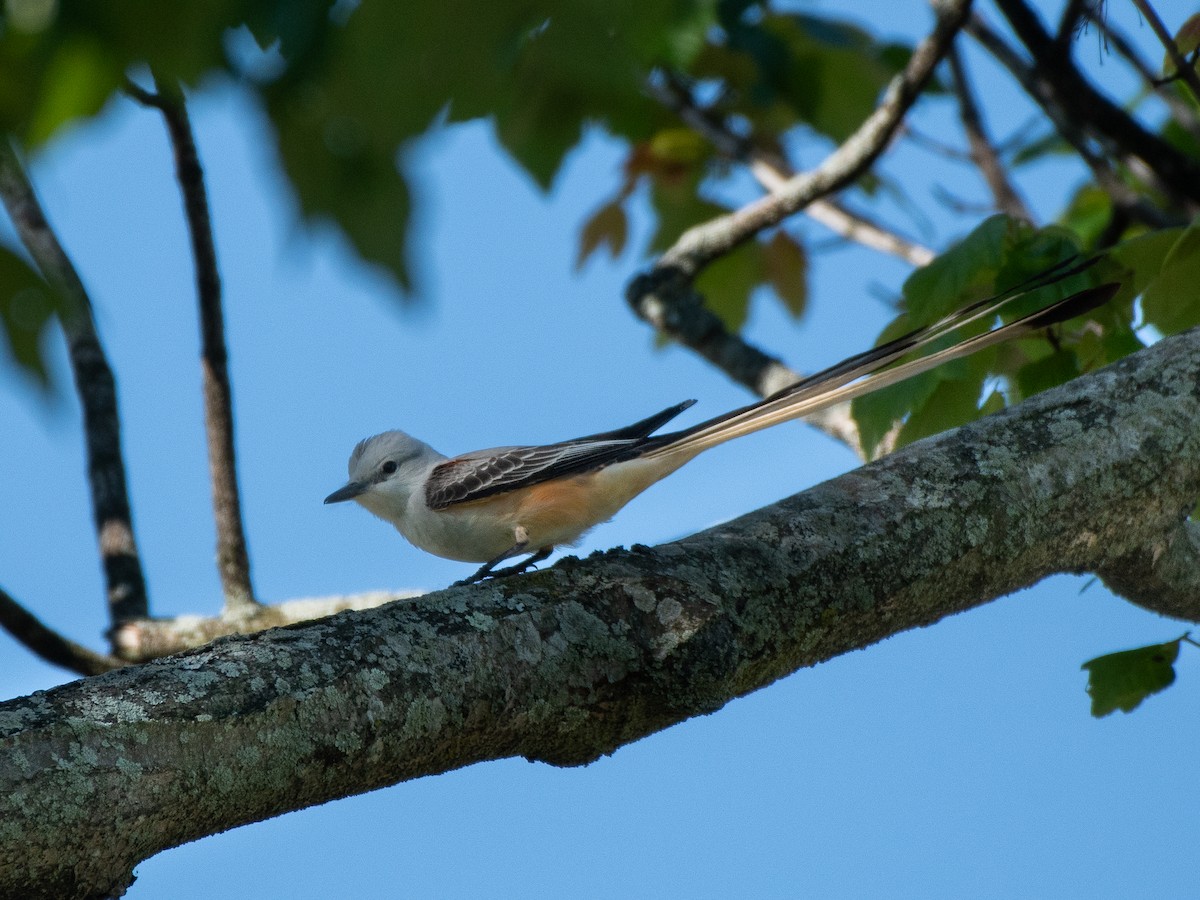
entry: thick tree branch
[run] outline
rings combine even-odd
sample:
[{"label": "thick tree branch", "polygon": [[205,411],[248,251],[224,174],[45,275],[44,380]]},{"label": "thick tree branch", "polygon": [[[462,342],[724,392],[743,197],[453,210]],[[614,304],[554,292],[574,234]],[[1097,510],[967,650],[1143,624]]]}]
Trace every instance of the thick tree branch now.
[{"label": "thick tree branch", "polygon": [[1154,612],[1194,622],[1200,622],[1200,527],[1194,521],[1182,521],[1176,530],[1145,546],[1134,549],[1130,554],[1112,560],[1097,571],[1110,590]]},{"label": "thick tree branch", "polygon": [[997,209],[1013,217],[1032,223],[1033,219],[1029,210],[1011,183],[1001,161],[986,132],[982,117],[967,75],[960,53],[954,46],[947,57],[952,77],[954,91],[958,101],[960,117],[970,148],[970,157],[983,176],[991,192]]},{"label": "thick tree branch", "polygon": [[223,589],[226,613],[234,614],[258,606],[253,590],[236,473],[232,395],[222,308],[221,287],[204,178],[184,98],[178,86],[156,83],[157,93],[149,92],[128,81],[125,90],[142,104],[158,109],[162,113],[174,151],[177,178],[182,194],[195,267],[201,336],[201,368],[210,474],[217,539],[217,563]]},{"label": "thick tree branch", "polygon": [[[21,849],[0,855],[0,895],[70,899],[127,884],[132,866],[155,852],[217,831],[353,793],[490,759],[517,755],[562,765],[581,764],[689,716],[706,713],[789,672],[989,601],[1055,572],[1102,571],[1173,536],[1200,488],[1200,330],[1174,338],[997,415],[929,440],[741,519],[658,549],[640,547],[564,563],[532,575],[450,591],[245,638],[227,638],[199,651],[126,669],[0,705],[0,847]],[[77,848],[99,846],[106,852],[79,856]]]},{"label": "thick tree branch", "polygon": [[97,653],[62,636],[47,626],[24,608],[0,587],[0,625],[13,637],[46,662],[85,676],[100,674],[127,665],[124,661],[111,656]]},{"label": "thick tree branch", "polygon": [[48,284],[62,297],[65,308],[61,320],[82,410],[93,515],[105,579],[110,620],[114,624],[148,616],[146,589],[133,530],[120,437],[120,422],[114,377],[95,328],[90,299],[73,265],[47,221],[10,138],[0,134],[0,195],[19,236]]},{"label": "thick tree branch", "polygon": [[996,0],[997,5],[1031,55],[1037,70],[1044,79],[1062,112],[1078,126],[1086,123],[1128,153],[1142,160],[1173,193],[1200,206],[1200,164],[1146,129],[1090,84],[1075,65],[1069,53],[1064,53],[1044,28],[1031,8],[1022,0]]}]

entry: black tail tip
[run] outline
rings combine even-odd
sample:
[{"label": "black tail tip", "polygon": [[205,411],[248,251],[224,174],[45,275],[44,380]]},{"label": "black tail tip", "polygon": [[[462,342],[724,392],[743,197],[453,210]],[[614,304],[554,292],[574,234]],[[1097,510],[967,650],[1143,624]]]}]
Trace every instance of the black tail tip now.
[{"label": "black tail tip", "polygon": [[1123,286],[1120,282],[1110,282],[1085,289],[1069,296],[1032,315],[1029,320],[1029,325],[1034,328],[1043,328],[1081,316],[1103,305],[1113,299]]}]

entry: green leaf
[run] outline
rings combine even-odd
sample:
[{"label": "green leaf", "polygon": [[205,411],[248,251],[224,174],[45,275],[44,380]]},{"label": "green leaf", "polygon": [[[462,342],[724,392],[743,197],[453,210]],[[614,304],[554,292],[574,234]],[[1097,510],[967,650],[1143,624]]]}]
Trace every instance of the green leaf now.
[{"label": "green leaf", "polygon": [[585,223],[581,231],[579,248],[575,266],[576,270],[580,270],[588,258],[602,245],[607,247],[611,258],[617,258],[624,248],[627,238],[628,225],[626,213],[619,201],[613,201],[600,207]]},{"label": "green leaf", "polygon": [[767,280],[794,318],[799,318],[804,312],[807,301],[807,256],[803,247],[786,232],[779,229],[763,248],[763,264]]},{"label": "green leaf", "polygon": [[1150,282],[1143,293],[1142,308],[1145,319],[1165,334],[1173,334],[1200,323],[1200,224],[1194,224],[1181,234],[1167,253],[1158,276]]},{"label": "green leaf", "polygon": [[96,114],[121,83],[123,74],[109,53],[95,40],[81,37],[61,41],[43,75],[40,100],[33,113],[27,132],[27,142],[32,149],[47,141],[62,127]]},{"label": "green leaf", "polygon": [[950,377],[951,373],[942,371],[934,389],[922,403],[916,405],[897,435],[896,449],[920,439],[970,422],[980,415],[979,400],[988,367],[982,359],[987,352],[958,361],[964,364],[962,377]]},{"label": "green leaf", "polygon": [[[1065,345],[1065,356],[1049,362],[1030,363],[1030,356],[1045,356],[1044,340],[986,350],[855,400],[851,408],[866,452],[872,456],[881,440],[900,422],[904,423],[897,437],[898,445],[970,421],[980,416],[979,397],[989,377],[1017,378],[1018,391],[1042,389],[1082,370],[1074,342]],[[975,230],[928,265],[914,272],[904,284],[903,313],[884,331],[881,342],[933,322],[966,305],[1029,279],[1077,253],[1076,234],[1059,226],[1038,229],[1022,221],[998,214],[985,220]],[[1003,313],[1008,321],[1095,282],[1097,275],[1088,272],[1039,289],[1026,298],[1017,299]],[[982,320],[943,337],[941,347],[987,328],[993,323]],[[1130,338],[1127,315],[1119,322],[1110,306],[1101,314],[1113,317],[1113,334]],[[987,403],[997,404],[1001,396],[993,391]],[[1091,352],[1111,352],[1107,344]]]},{"label": "green leaf", "polygon": [[654,178],[650,193],[650,200],[658,220],[657,228],[650,240],[648,249],[654,252],[661,252],[667,249],[688,229],[697,224],[728,212],[727,208],[706,200],[697,193],[696,179],[692,177],[681,181],[675,181],[665,178]]},{"label": "green leaf", "polygon": [[1078,189],[1060,217],[1061,224],[1077,234],[1084,245],[1089,247],[1093,246],[1110,222],[1112,214],[1112,205],[1111,198],[1107,191],[1091,183],[1087,183]]},{"label": "green leaf", "polygon": [[1007,216],[996,215],[986,219],[967,236],[927,265],[913,272],[903,285],[904,303],[914,327],[928,324],[939,319],[968,302],[994,293],[995,282],[1006,254],[1020,237],[1030,231],[1029,226]]},{"label": "green leaf", "polygon": [[[1200,13],[1194,13],[1181,26],[1173,38],[1180,55],[1186,59],[1200,47]],[[1177,70],[1170,53],[1165,53],[1162,67],[1163,77],[1170,77],[1176,74]]]},{"label": "green leaf", "polygon": [[1014,380],[1019,399],[1023,399],[1050,388],[1064,383],[1080,374],[1079,357],[1075,352],[1060,348],[1041,358],[1021,366],[1017,371]]},{"label": "green leaf", "polygon": [[0,331],[13,361],[44,388],[49,386],[49,376],[41,351],[41,341],[46,328],[60,306],[45,282],[22,258],[6,248],[0,247]]},{"label": "green leaf", "polygon": [[1087,691],[1092,698],[1091,714],[1098,718],[1108,715],[1118,709],[1128,713],[1137,707],[1147,697],[1164,689],[1173,683],[1176,677],[1173,665],[1178,655],[1182,637],[1173,641],[1101,656],[1084,663],[1081,668],[1089,673]]},{"label": "green leaf", "polygon": [[762,282],[764,269],[763,244],[757,241],[748,241],[730,253],[723,256],[705,268],[696,280],[696,288],[705,298],[706,306],[719,317],[725,326],[732,332],[739,331],[748,316],[749,304],[753,290]]}]

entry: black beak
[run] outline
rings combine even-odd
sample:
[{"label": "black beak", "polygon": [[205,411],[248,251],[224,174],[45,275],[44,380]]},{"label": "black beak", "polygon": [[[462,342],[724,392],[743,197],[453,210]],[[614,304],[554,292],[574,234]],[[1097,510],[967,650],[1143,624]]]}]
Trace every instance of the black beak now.
[{"label": "black beak", "polygon": [[325,504],[337,503],[347,501],[355,498],[364,493],[367,488],[365,484],[355,481],[350,481],[345,485],[327,496],[324,500]]}]

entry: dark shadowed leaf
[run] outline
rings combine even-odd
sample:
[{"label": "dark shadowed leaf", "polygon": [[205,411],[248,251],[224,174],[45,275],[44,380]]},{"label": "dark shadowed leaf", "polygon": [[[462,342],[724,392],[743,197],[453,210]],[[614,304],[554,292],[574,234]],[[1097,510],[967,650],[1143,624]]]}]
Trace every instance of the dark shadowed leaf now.
[{"label": "dark shadowed leaf", "polygon": [[21,258],[6,248],[0,247],[0,331],[13,361],[45,388],[49,383],[48,373],[41,352],[41,338],[57,307],[49,288],[37,273]]},{"label": "dark shadowed leaf", "polygon": [[1108,715],[1119,709],[1127,713],[1136,708],[1145,698],[1166,688],[1175,681],[1174,663],[1179,651],[1182,637],[1173,641],[1105,655],[1086,662],[1081,667],[1089,673],[1087,690],[1092,699],[1091,714],[1098,718]]},{"label": "dark shadowed leaf", "polygon": [[613,201],[604,205],[586,221],[581,230],[579,248],[575,265],[576,270],[581,268],[592,253],[602,246],[607,247],[611,258],[615,259],[623,250],[626,242],[628,225],[626,213],[619,201]]},{"label": "dark shadowed leaf", "polygon": [[763,247],[763,264],[767,280],[793,317],[799,318],[805,310],[808,290],[807,279],[807,257],[804,247],[784,231],[778,231]]}]

